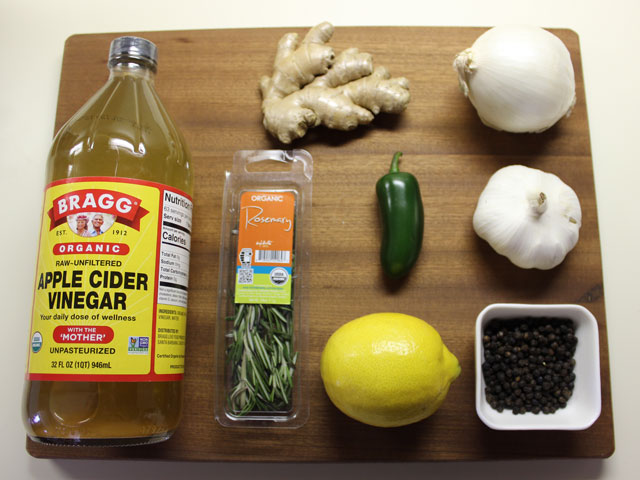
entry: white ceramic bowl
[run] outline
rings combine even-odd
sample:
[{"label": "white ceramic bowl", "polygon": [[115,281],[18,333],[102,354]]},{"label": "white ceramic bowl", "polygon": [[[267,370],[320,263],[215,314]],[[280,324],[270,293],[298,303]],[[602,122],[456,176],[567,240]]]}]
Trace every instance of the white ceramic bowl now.
[{"label": "white ceramic bowl", "polygon": [[[585,308],[579,305],[492,304],[487,307],[477,316],[475,338],[476,389],[476,408],[479,418],[489,427],[496,430],[582,430],[591,426],[599,417],[601,410],[601,394],[598,328],[595,317]],[[506,409],[499,413],[486,402],[484,380],[482,372],[482,365],[484,358],[482,337],[485,325],[492,319],[522,318],[527,317],[557,317],[572,319],[576,329],[575,334],[578,340],[574,357],[576,362],[574,372],[576,376],[574,390],[565,408],[558,409],[554,414],[529,413],[514,415],[511,410]]]}]

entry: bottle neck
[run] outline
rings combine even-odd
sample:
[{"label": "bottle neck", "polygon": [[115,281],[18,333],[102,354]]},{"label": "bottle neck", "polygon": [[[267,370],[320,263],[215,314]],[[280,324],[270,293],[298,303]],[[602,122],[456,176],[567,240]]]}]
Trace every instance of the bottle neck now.
[{"label": "bottle neck", "polygon": [[133,77],[152,82],[154,82],[156,70],[155,65],[140,62],[126,61],[121,61],[113,64],[109,66],[110,73],[109,80],[114,79],[128,77]]}]

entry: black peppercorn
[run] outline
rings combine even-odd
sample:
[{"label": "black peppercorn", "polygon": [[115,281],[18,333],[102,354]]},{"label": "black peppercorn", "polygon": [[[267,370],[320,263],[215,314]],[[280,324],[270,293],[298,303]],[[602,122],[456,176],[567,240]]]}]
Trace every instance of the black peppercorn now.
[{"label": "black peppercorn", "polygon": [[487,400],[491,407],[499,411],[509,409],[515,414],[523,414],[527,412],[550,414],[560,408],[564,408],[572,395],[575,379],[573,371],[575,364],[574,356],[577,342],[573,321],[566,319],[545,317],[541,318],[523,318],[502,320],[494,319],[487,323],[483,335],[484,359],[482,370],[486,386],[485,393]]}]

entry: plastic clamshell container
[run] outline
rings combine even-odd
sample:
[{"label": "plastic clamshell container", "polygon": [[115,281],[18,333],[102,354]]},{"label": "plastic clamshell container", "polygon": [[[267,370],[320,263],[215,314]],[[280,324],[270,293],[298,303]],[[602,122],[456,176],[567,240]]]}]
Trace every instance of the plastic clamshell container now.
[{"label": "plastic clamshell container", "polygon": [[[223,199],[216,331],[214,412],[216,420],[225,427],[265,427],[298,428],[305,423],[309,415],[307,347],[307,313],[306,290],[308,286],[311,233],[311,208],[313,161],[311,156],[306,150],[240,150],[235,153],[231,170],[227,171]],[[241,412],[234,411],[229,404],[229,395],[233,388],[232,369],[228,356],[228,350],[235,335],[242,335],[235,328],[232,319],[241,304],[236,302],[235,289],[238,257],[244,266],[246,258],[255,260],[254,267],[276,270],[283,270],[277,266],[267,268],[257,264],[258,249],[271,248],[255,246],[249,257],[238,251],[239,222],[247,223],[247,212],[242,217],[241,197],[246,193],[277,197],[279,193],[294,196],[294,217],[291,223],[293,230],[293,242],[291,254],[291,291],[290,304],[277,304],[291,309],[291,346],[297,357],[292,376],[292,389],[288,408],[276,409],[266,411],[254,409]],[[259,353],[270,354],[268,348],[250,351],[245,356],[257,358]],[[244,349],[253,349],[256,344],[245,339]],[[277,388],[275,384],[262,383],[267,390]],[[245,307],[263,305],[255,303],[244,303]]]},{"label": "plastic clamshell container", "polygon": [[[487,306],[477,317],[475,331],[476,412],[484,424],[495,430],[583,430],[589,428],[599,417],[601,410],[601,394],[598,325],[595,317],[585,308],[579,305],[567,304],[548,305],[536,304],[517,304],[497,303]],[[482,369],[484,356],[482,339],[485,325],[493,319],[521,319],[527,317],[552,317],[572,319],[575,326],[575,334],[578,340],[574,357],[576,364],[574,370],[576,377],[573,393],[566,406],[551,414],[534,414],[530,412],[514,415],[511,410],[504,409],[502,413],[494,409],[487,403],[485,395],[485,385]]]}]

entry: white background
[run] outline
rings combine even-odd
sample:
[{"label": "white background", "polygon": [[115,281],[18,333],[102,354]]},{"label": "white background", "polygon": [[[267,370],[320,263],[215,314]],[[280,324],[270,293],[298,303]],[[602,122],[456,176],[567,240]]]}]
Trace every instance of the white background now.
[{"label": "white background", "polygon": [[[631,479],[640,472],[638,342],[640,338],[640,275],[638,189],[636,182],[640,179],[640,123],[636,112],[640,111],[639,79],[640,3],[636,0],[401,0],[386,1],[358,0],[291,1],[281,0],[220,1],[210,0],[112,0],[103,2],[80,0],[0,0],[0,200],[2,204],[2,272],[0,276],[3,314],[0,347],[3,383],[0,395],[0,461],[3,479],[158,478],[327,478],[490,478],[582,478]],[[255,27],[312,26],[327,19],[337,27],[362,25],[485,26],[507,23],[529,23],[547,27],[571,28],[579,34],[585,80],[601,238],[612,379],[616,451],[608,460],[547,460],[520,462],[301,465],[35,460],[26,453],[20,408],[38,234],[28,219],[39,218],[45,161],[52,137],[64,42],[69,35],[80,33]]]}]

